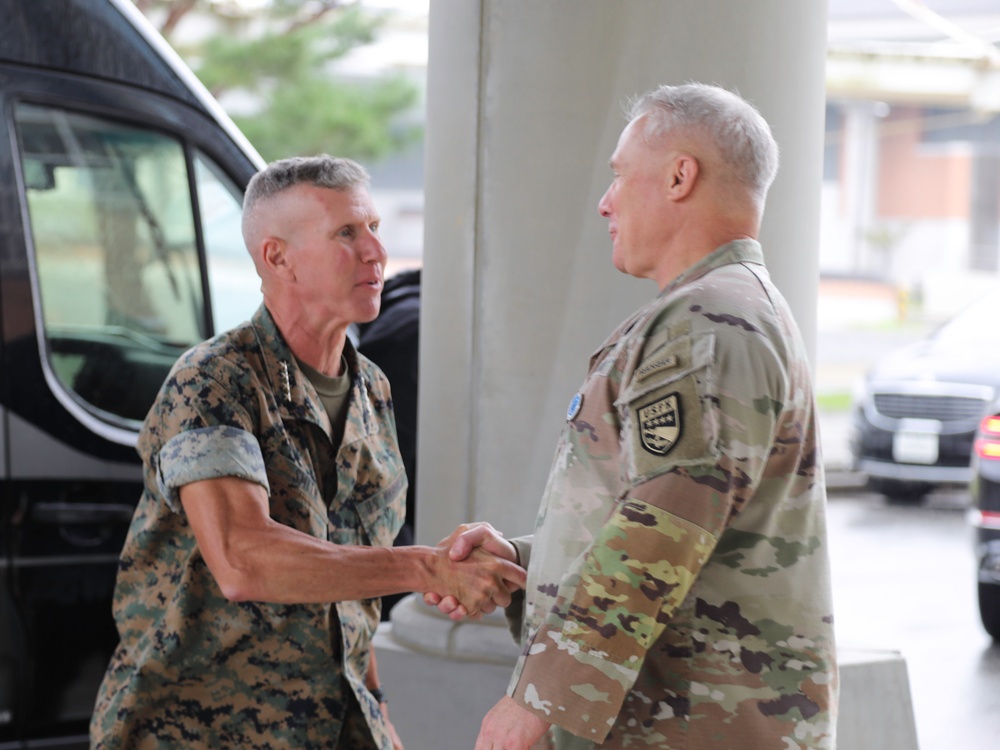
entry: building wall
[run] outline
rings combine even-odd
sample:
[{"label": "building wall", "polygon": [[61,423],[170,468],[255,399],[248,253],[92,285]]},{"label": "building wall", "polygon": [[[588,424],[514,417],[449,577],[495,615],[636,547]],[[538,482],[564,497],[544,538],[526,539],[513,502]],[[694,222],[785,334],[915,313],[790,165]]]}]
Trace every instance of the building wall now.
[{"label": "building wall", "polygon": [[[820,272],[826,276],[875,279],[918,301],[913,313],[935,320],[948,317],[965,304],[971,292],[997,284],[998,276],[974,262],[970,248],[973,241],[972,219],[994,226],[1000,219],[1000,196],[976,187],[974,169],[997,169],[996,152],[1000,150],[1000,130],[993,116],[959,108],[944,109],[913,105],[895,105],[858,101],[830,102],[827,114],[826,164],[821,202]],[[1000,246],[984,252],[1000,255]]]},{"label": "building wall", "polygon": [[971,163],[968,144],[963,143],[929,144],[922,142],[925,118],[922,109],[915,108],[893,108],[880,129],[880,153],[877,214],[880,218],[927,220],[945,218],[969,218]]}]

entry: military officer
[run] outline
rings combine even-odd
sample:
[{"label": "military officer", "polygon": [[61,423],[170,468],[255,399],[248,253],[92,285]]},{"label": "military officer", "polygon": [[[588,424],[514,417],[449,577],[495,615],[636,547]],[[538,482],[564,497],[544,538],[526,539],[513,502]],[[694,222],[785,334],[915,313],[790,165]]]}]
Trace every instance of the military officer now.
[{"label": "military officer", "polygon": [[397,444],[390,392],[384,375],[354,349],[346,335],[350,323],[370,321],[378,314],[386,257],[365,170],[353,161],[322,156],[275,161],[252,179],[244,199],[243,234],[261,280],[263,303],[251,320],[190,350],[173,367],[143,427],[138,448],[144,462],[144,488],[121,557],[113,610],[121,638],[101,687],[91,725],[93,748],[401,748],[389,721],[371,643],[379,618],[379,596],[405,591],[445,590],[476,614],[510,603],[510,591],[524,584],[523,570],[484,551],[462,562],[449,559],[445,548],[391,546],[403,520],[406,479]]},{"label": "military officer", "polygon": [[[614,177],[598,208],[607,221],[617,270],[656,282],[660,294],[619,326],[594,354],[579,392],[572,398],[532,538],[514,540],[518,560],[529,569],[523,602],[508,612],[518,618],[522,650],[506,694],[483,721],[476,750],[528,748],[549,730],[556,747],[711,749],[735,748],[828,749],[834,747],[837,683],[825,514],[825,489],[809,363],[787,304],[769,278],[757,238],[766,196],[778,166],[778,148],[765,121],[747,101],[717,86],[662,86],[637,99],[609,163]],[[478,526],[449,539],[455,559],[481,544],[504,549],[492,531]],[[453,598],[426,596],[456,618],[465,611]]]}]

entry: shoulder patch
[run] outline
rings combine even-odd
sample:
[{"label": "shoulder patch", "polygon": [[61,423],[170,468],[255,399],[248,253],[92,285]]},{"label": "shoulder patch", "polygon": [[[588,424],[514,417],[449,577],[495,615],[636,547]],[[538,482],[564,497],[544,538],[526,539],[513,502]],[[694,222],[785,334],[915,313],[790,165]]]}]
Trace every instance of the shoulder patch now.
[{"label": "shoulder patch", "polygon": [[582,407],[583,400],[583,396],[581,392],[577,392],[572,398],[567,410],[567,415],[566,417],[567,421],[573,421],[580,411]]},{"label": "shoulder patch", "polygon": [[680,437],[682,426],[682,411],[680,395],[674,392],[637,409],[637,420],[639,425],[641,444],[646,451],[657,456],[663,456],[670,452]]}]

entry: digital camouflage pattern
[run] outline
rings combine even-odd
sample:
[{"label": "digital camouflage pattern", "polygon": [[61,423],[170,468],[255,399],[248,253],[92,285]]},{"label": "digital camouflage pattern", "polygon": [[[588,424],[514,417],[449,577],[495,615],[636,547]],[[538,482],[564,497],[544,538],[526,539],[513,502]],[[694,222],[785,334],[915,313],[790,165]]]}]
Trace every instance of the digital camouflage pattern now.
[{"label": "digital camouflage pattern", "polygon": [[587,378],[571,405],[531,541],[518,544],[523,559],[530,557],[520,657],[507,691],[517,702],[560,728],[553,733],[560,747],[779,750],[834,747],[837,679],[825,519],[825,488],[809,366],[799,334],[785,302],[769,279],[758,242],[743,240],[724,245],[669,285],[653,302],[625,321],[593,356]]},{"label": "digital camouflage pattern", "polygon": [[[252,320],[191,350],[173,367],[142,430],[138,448],[144,462],[144,488],[121,556],[113,610],[121,639],[102,684],[90,728],[93,748],[329,748],[340,747],[392,749],[379,707],[364,686],[372,638],[379,621],[379,600],[342,602],[335,605],[292,605],[226,601],[202,558],[178,497],[178,488],[193,481],[232,475],[263,485],[269,492],[271,517],[307,534],[341,544],[390,546],[403,520],[406,480],[398,450],[388,383],[379,370],[347,344],[345,350],[352,381],[344,439],[339,447],[331,444],[329,419],[312,385],[299,369],[266,308],[261,306]],[[360,705],[367,724],[350,715]]]}]

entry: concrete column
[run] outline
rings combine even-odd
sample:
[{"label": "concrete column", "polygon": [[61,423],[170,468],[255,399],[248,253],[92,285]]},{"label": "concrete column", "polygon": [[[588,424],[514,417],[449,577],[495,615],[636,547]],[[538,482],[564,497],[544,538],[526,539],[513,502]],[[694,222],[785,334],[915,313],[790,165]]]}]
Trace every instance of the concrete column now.
[{"label": "concrete column", "polygon": [[978,140],[973,144],[969,223],[970,238],[968,269],[975,271],[997,272],[1000,267],[1000,148],[991,137],[1000,131],[1000,117],[991,126],[984,126]]},{"label": "concrete column", "polygon": [[602,0],[435,0],[431,2],[422,331],[417,539],[433,543],[465,520],[487,519],[510,535],[530,532],[568,402],[582,381],[589,355],[620,320],[658,292],[653,283],[623,277],[612,267],[607,226],[595,206],[612,178],[607,163],[624,124],[621,102],[661,83],[713,82],[735,89],[755,103],[773,127],[784,161],[769,201],[761,240],[774,278],[788,298],[810,343],[814,337],[818,262],[818,227],[824,107],[825,4],[764,0],[752,3],[724,0],[683,3],[643,0],[621,3]]},{"label": "concrete column", "polygon": [[885,109],[885,105],[875,102],[856,101],[845,106],[845,114],[843,148],[844,152],[844,175],[843,179],[845,235],[850,243],[849,251],[856,271],[883,274],[888,270],[887,258],[873,256],[867,234],[874,229],[878,191],[879,128],[880,120],[879,113]]}]

